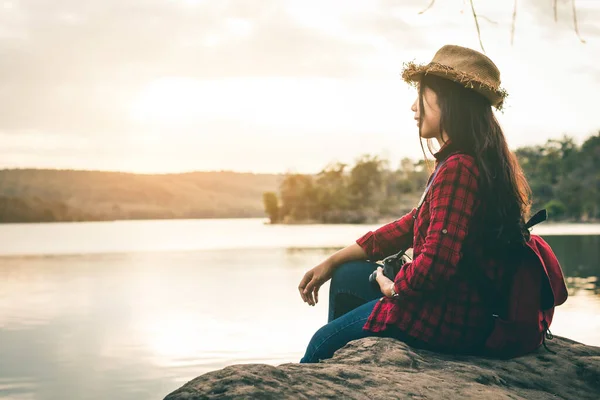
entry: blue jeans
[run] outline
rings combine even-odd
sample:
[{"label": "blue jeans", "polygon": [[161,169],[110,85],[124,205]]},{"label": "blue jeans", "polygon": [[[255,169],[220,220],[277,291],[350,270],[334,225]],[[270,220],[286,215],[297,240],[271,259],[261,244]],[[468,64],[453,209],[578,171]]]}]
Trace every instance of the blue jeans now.
[{"label": "blue jeans", "polygon": [[336,269],[333,275],[330,286],[328,323],[318,330],[313,336],[309,343],[305,354],[299,363],[313,363],[323,359],[331,358],[335,352],[351,341],[371,336],[401,338],[402,334],[393,327],[388,327],[385,331],[376,333],[362,329],[376,304],[383,295],[378,286],[372,285],[368,280],[369,275],[377,269],[377,264],[364,261],[354,261],[343,264]]}]

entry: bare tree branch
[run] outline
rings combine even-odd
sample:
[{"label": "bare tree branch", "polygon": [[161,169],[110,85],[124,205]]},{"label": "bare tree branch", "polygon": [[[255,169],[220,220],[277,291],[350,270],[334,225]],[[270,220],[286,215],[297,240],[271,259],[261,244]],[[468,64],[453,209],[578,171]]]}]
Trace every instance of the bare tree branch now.
[{"label": "bare tree branch", "polygon": [[429,10],[434,5],[435,1],[436,0],[431,0],[430,4],[423,10],[418,13],[418,14],[422,14]]},{"label": "bare tree branch", "polygon": [[481,39],[481,36],[479,24],[476,12],[474,7],[473,0],[470,0],[470,4],[476,27],[479,41],[481,49],[485,54],[485,50]]},{"label": "bare tree branch", "polygon": [[485,20],[490,23],[495,24],[496,24],[497,26],[498,22],[491,19],[486,16],[480,15],[479,14],[478,18],[481,19]]},{"label": "bare tree branch", "polygon": [[517,0],[514,0],[514,5],[512,18],[511,35],[511,47],[514,43],[514,36],[516,24],[517,10]]},{"label": "bare tree branch", "polygon": [[[497,24],[498,23],[485,16],[481,15],[478,16],[475,9],[473,0],[468,0],[469,1],[472,13],[476,26],[479,43],[482,50],[485,54],[485,49],[483,45],[479,23],[479,19],[485,20],[493,24]],[[575,0],[571,0],[573,16],[574,28],[576,34],[581,43],[586,43],[586,40],[581,37],[579,30]],[[513,45],[516,26],[518,0],[514,0],[511,30],[511,45]],[[558,22],[558,13],[557,8],[558,0],[553,0],[553,9],[555,22]],[[434,6],[436,0],[431,0],[426,8],[417,14],[423,14]],[[467,1],[463,0],[463,8]],[[461,15],[465,9],[461,10]]]},{"label": "bare tree branch", "polygon": [[578,25],[576,8],[575,4],[575,0],[572,0],[572,9],[573,13],[574,25],[575,31],[577,36],[582,43],[586,43],[586,42],[580,35]]}]

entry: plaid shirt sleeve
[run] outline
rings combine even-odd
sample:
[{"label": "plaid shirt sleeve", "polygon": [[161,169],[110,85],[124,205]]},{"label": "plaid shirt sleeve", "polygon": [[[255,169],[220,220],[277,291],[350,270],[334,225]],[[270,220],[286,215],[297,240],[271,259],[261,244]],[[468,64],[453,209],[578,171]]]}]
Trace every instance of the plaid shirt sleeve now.
[{"label": "plaid shirt sleeve", "polygon": [[456,272],[457,266],[460,259],[462,246],[468,232],[468,227],[478,202],[477,192],[478,188],[477,177],[470,166],[474,163],[471,157],[451,156],[444,163],[431,186],[429,193],[429,209],[430,219],[422,249],[412,262],[405,264],[395,278],[395,289],[400,298],[420,296],[425,292],[440,289]]},{"label": "plaid shirt sleeve", "polygon": [[413,237],[413,231],[414,221],[413,217],[416,210],[414,208],[412,211],[394,222],[389,223],[374,231],[369,231],[355,242],[365,251],[365,252],[372,261],[380,260],[401,250],[405,250],[412,247]]}]

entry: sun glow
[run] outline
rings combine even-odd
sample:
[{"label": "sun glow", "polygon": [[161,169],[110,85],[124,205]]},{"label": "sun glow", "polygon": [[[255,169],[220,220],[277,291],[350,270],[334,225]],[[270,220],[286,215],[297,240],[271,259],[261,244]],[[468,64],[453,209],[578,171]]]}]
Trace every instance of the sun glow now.
[{"label": "sun glow", "polygon": [[[238,167],[245,170],[257,168],[258,162],[250,161],[251,155],[264,150],[264,142],[274,146],[294,147],[299,153],[317,155],[312,141],[302,141],[305,132],[319,133],[324,163],[332,161],[328,150],[338,146],[340,142],[362,131],[376,132],[382,137],[392,140],[398,131],[414,131],[411,117],[398,119],[399,114],[410,114],[410,106],[414,99],[414,92],[398,79],[362,79],[346,80],[318,77],[229,77],[201,80],[183,77],[164,77],[147,84],[138,94],[131,105],[129,116],[134,128],[128,139],[135,147],[134,155],[127,153],[128,169],[139,171],[155,171],[170,163],[177,163],[179,170],[203,168],[210,163],[217,165],[225,158],[238,160]],[[364,152],[378,152],[393,145],[370,140],[355,140],[349,154]],[[261,162],[273,163],[275,169],[300,168],[297,161],[277,160],[277,153],[265,153],[269,157],[263,157]],[[185,166],[179,160],[184,160],[187,154],[195,155]],[[200,150],[204,151],[202,158],[197,157]]]},{"label": "sun glow", "polygon": [[195,109],[201,106],[203,95],[198,89],[198,82],[189,78],[168,77],[157,80],[149,84],[140,92],[131,109],[131,117],[135,122],[142,123],[169,123],[184,122],[193,117]]},{"label": "sun glow", "polygon": [[[362,113],[372,112],[377,115],[382,114],[382,108],[388,107],[391,111],[397,108],[400,101],[405,100],[405,108],[409,110],[412,94],[398,88],[401,83],[394,81],[360,81],[342,82],[336,79],[320,78],[261,78],[251,77],[204,80],[170,77],[154,81],[142,90],[131,108],[131,118],[138,123],[165,123],[178,125],[193,121],[236,120],[258,125],[275,127],[304,126],[312,128],[338,128],[341,121],[354,120],[354,126]],[[369,118],[363,122],[373,129],[374,120]],[[378,97],[381,102],[376,104],[368,99]]]},{"label": "sun glow", "polygon": [[184,5],[193,6],[197,6],[205,2],[205,0],[181,0],[181,1]]},{"label": "sun glow", "polygon": [[143,336],[152,352],[156,357],[166,360],[170,360],[191,355],[197,355],[210,348],[210,343],[217,339],[214,333],[207,328],[211,323],[204,320],[204,323],[193,315],[173,315],[171,316],[165,316],[163,320],[157,321],[151,321],[154,323],[144,327]]}]

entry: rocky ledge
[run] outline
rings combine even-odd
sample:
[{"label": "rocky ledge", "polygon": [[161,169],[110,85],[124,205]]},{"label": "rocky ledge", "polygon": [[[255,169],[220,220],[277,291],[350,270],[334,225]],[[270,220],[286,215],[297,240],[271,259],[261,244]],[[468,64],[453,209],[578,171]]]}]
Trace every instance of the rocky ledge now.
[{"label": "rocky ledge", "polygon": [[600,347],[587,346],[564,338],[556,337],[547,344],[556,354],[549,353],[543,347],[530,355],[510,360],[496,360],[474,357],[445,355],[412,348],[401,342],[392,339],[368,338],[351,342],[335,354],[334,358],[317,364],[283,364],[277,367],[259,364],[235,365],[200,376],[167,396],[165,400],[218,399],[256,398],[261,399],[303,399],[326,398],[363,399],[441,399],[462,398],[488,399],[591,399],[596,400],[600,398]]}]

